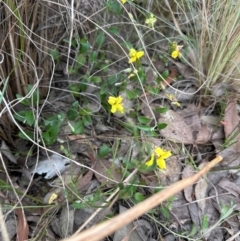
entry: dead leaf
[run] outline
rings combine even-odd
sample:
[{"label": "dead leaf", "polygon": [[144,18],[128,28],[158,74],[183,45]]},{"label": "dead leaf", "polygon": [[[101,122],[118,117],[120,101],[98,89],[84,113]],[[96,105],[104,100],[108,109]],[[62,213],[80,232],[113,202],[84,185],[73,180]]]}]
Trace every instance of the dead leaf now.
[{"label": "dead leaf", "polygon": [[61,237],[66,237],[72,234],[73,233],[74,217],[73,219],[75,210],[68,207],[63,207],[61,211],[61,214],[59,220],[60,229]]},{"label": "dead leaf", "polygon": [[161,134],[168,140],[178,143],[188,144],[192,144],[193,142],[192,132],[191,128],[187,125],[182,116],[171,110],[169,110],[165,115],[164,117],[158,119],[158,123],[166,123],[168,124],[166,128],[160,131]]},{"label": "dead leaf", "polygon": [[149,239],[149,237],[151,237],[153,233],[153,228],[151,224],[146,220],[142,219],[139,219],[133,222],[133,223],[136,227],[136,229],[138,233],[142,239],[144,241],[148,241]]},{"label": "dead leaf", "polygon": [[[237,106],[237,100],[236,93],[233,93],[229,98],[227,104],[224,115],[224,122],[225,122],[224,127],[225,135],[227,139],[234,131],[236,131],[239,124],[239,120]],[[237,143],[233,145],[233,146],[236,151],[240,150],[240,137],[239,135],[235,138],[237,139]]]},{"label": "dead leaf", "polygon": [[76,186],[80,193],[81,192],[82,192],[88,189],[88,188],[93,176],[93,171],[91,170],[89,170],[86,175],[84,175],[81,179],[80,177],[76,183]]},{"label": "dead leaf", "polygon": [[[101,160],[97,160],[94,168],[97,173],[95,173],[95,175],[97,179],[100,183],[106,184],[108,186],[115,185],[116,183],[108,179],[112,179],[116,181],[117,182],[121,182],[122,178],[121,169],[113,163],[109,161],[103,159]],[[100,174],[102,175],[99,175]]]},{"label": "dead leaf", "polygon": [[[183,170],[182,175],[182,179],[192,176],[195,172],[193,167],[189,165],[187,165]],[[193,186],[190,186],[184,189],[184,195],[187,201],[190,203],[193,201],[192,194],[193,196]]]},{"label": "dead leaf", "polygon": [[21,209],[16,209],[17,215],[18,215],[18,219],[17,236],[17,241],[23,241],[28,240],[29,228],[28,224],[25,217],[24,211]]},{"label": "dead leaf", "polygon": [[[206,204],[205,199],[207,195],[207,191],[208,185],[206,178],[201,179],[196,185],[195,188],[195,194],[197,202],[198,205],[201,210],[204,211],[205,207]],[[204,162],[199,165],[199,169],[202,169],[205,165],[206,167],[206,162]]]},{"label": "dead leaf", "polygon": [[235,183],[228,180],[230,179],[224,178],[218,183],[218,187],[219,186],[227,191],[233,195],[237,197],[239,197],[240,193],[240,187]]}]

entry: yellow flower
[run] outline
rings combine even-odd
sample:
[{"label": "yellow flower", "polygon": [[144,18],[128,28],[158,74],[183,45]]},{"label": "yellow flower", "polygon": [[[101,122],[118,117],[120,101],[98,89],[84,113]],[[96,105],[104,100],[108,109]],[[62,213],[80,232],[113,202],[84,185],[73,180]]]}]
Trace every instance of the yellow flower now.
[{"label": "yellow flower", "polygon": [[165,159],[169,158],[172,154],[171,155],[171,151],[167,151],[158,147],[156,148],[155,149],[155,153],[157,157],[157,166],[161,169],[166,169],[166,164]]},{"label": "yellow flower", "polygon": [[175,58],[181,57],[181,54],[179,50],[174,50],[171,55],[173,57],[171,58],[177,59]]},{"label": "yellow flower", "polygon": [[153,166],[154,162],[154,153],[152,153],[151,156],[150,160],[145,163],[145,165],[149,167]]},{"label": "yellow flower", "polygon": [[157,165],[160,169],[166,169],[166,164],[165,159],[169,158],[172,154],[171,155],[171,151],[167,151],[159,147],[157,147],[156,149],[155,147],[154,153],[151,154],[151,156],[150,160],[149,160],[144,164],[149,167],[149,166],[153,166],[154,162],[154,158],[156,157],[156,161]]},{"label": "yellow flower", "polygon": [[149,19],[148,17],[145,21],[145,25],[146,24],[151,28],[153,28],[155,23],[157,20],[155,16],[151,13]]},{"label": "yellow flower", "polygon": [[121,0],[122,4],[125,4],[127,1],[128,0]]},{"label": "yellow flower", "polygon": [[178,45],[176,44],[178,43],[174,42],[172,43],[171,43],[170,47],[171,57],[175,59],[179,57],[179,58],[181,57],[181,53],[180,51],[183,47],[182,45]]},{"label": "yellow flower", "polygon": [[111,96],[108,98],[108,102],[111,106],[111,112],[114,113],[118,112],[123,113],[124,113],[124,108],[122,103],[122,99],[123,100],[121,96],[115,97]]},{"label": "yellow flower", "polygon": [[172,94],[168,94],[164,95],[167,96],[165,97],[171,101],[171,104],[175,105],[179,107],[181,106],[179,102],[177,100],[176,96]]},{"label": "yellow flower", "polygon": [[143,56],[144,56],[144,51],[137,51],[133,48],[131,48],[129,52],[129,56],[130,58],[129,63],[137,62],[135,61],[139,59]]}]

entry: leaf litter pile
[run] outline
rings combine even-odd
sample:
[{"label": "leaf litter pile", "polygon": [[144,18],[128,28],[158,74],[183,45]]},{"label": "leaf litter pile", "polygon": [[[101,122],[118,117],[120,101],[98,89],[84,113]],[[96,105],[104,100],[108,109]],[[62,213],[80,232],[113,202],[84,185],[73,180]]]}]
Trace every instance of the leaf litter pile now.
[{"label": "leaf litter pile", "polygon": [[[152,9],[140,14],[136,9],[146,9],[144,2],[120,1],[107,1],[91,8],[89,3],[82,2],[83,6],[76,4],[73,11],[80,12],[81,6],[88,13],[75,16],[77,25],[73,28],[71,24],[64,31],[55,29],[54,36],[48,48],[49,55],[54,63],[50,72],[51,78],[49,86],[28,82],[23,92],[16,91],[16,104],[12,104],[7,96],[3,102],[16,126],[13,133],[14,141],[2,136],[0,181],[2,187],[0,192],[1,208],[1,240],[59,240],[80,232],[128,210],[174,183],[192,176],[218,155],[224,158],[221,162],[197,182],[174,195],[136,219],[102,240],[170,241],[179,240],[240,240],[240,226],[239,215],[240,207],[239,168],[240,164],[239,109],[237,88],[232,81],[227,82],[221,79],[224,73],[219,74],[219,83],[200,82],[201,73],[197,71],[197,54],[187,33],[192,26],[206,34],[189,15],[201,10],[204,6],[186,8],[185,20],[177,10],[177,6],[166,0],[163,9],[154,0]],[[70,18],[62,6],[50,1],[45,7],[64,25],[64,18]],[[34,30],[40,34],[50,34],[52,25],[57,25],[50,15]],[[148,26],[138,26],[137,21]],[[202,71],[209,77],[208,69]],[[196,31],[196,38],[201,35]],[[88,12],[93,10],[100,14]],[[136,34],[129,33],[136,30]],[[129,26],[123,26],[127,22]]]}]

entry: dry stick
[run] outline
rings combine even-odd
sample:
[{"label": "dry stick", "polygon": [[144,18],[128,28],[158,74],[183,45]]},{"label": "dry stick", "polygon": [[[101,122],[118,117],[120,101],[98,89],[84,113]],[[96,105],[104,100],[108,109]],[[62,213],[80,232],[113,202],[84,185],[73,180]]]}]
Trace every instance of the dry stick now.
[{"label": "dry stick", "polygon": [[142,202],[125,212],[109,220],[87,230],[82,232],[78,235],[67,238],[61,241],[84,241],[89,240],[94,241],[98,241],[111,234],[115,231],[119,229],[139,217],[153,208],[157,206],[170,197],[181,191],[187,187],[192,185],[196,182],[205,174],[222,160],[222,156],[217,156],[197,173],[195,175],[191,176],[171,185],[162,191],[156,194]]}]

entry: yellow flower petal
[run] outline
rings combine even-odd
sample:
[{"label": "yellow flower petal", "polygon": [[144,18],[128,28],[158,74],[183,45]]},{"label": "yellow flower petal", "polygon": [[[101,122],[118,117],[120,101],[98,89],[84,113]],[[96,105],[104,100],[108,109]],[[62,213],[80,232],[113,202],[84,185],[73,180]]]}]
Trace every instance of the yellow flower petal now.
[{"label": "yellow flower petal", "polygon": [[137,51],[135,49],[131,48],[129,52],[129,57],[134,57],[136,55]]},{"label": "yellow flower petal", "polygon": [[157,158],[157,166],[161,169],[166,169],[166,163],[164,159],[165,158],[159,157],[161,158]]},{"label": "yellow flower petal", "polygon": [[155,154],[159,157],[161,157],[164,152],[164,150],[162,148],[158,147],[156,148],[155,149]]},{"label": "yellow flower petal", "polygon": [[121,98],[123,97],[119,96],[116,98],[116,104],[121,104],[123,99]]},{"label": "yellow flower petal", "polygon": [[129,52],[129,58],[130,56],[129,63],[131,63],[135,62],[139,59],[144,55],[144,51],[137,51],[133,48],[131,48]]},{"label": "yellow flower petal", "polygon": [[181,57],[181,52],[180,54],[179,50],[174,50],[176,51],[173,51],[171,55],[172,57],[172,58],[176,59],[177,57]]},{"label": "yellow flower petal", "polygon": [[136,54],[136,58],[139,59],[143,56],[144,56],[144,51],[138,51]]},{"label": "yellow flower petal", "polygon": [[110,105],[114,105],[116,102],[116,98],[114,97],[110,97],[108,98],[108,102]]},{"label": "yellow flower petal", "polygon": [[123,113],[124,111],[124,109],[122,105],[118,104],[115,105],[115,106],[118,112],[119,112]]},{"label": "yellow flower petal", "polygon": [[128,0],[121,0],[122,4],[125,4],[127,1]]},{"label": "yellow flower petal", "polygon": [[111,110],[112,113],[115,113],[117,110],[116,105],[112,105]]},{"label": "yellow flower petal", "polygon": [[149,167],[152,166],[153,166],[154,162],[154,153],[152,153],[151,156],[150,160],[145,163],[145,165]]}]

